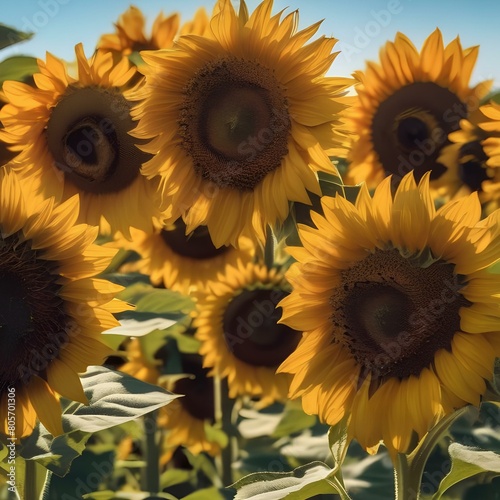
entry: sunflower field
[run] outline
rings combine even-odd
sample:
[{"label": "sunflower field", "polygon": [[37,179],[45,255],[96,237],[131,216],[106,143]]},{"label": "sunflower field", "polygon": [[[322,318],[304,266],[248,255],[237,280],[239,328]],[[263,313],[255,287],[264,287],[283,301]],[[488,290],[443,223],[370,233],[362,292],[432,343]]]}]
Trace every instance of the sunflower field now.
[{"label": "sunflower field", "polygon": [[380,46],[379,56],[348,76],[336,76],[337,38],[319,34],[320,21],[299,28],[299,9],[277,11],[272,0],[262,0],[252,11],[244,1],[215,0],[210,12],[201,6],[190,20],[174,11],[158,14],[150,28],[140,7],[130,5],[92,48],[76,44],[72,62],[47,51],[45,58],[2,56],[1,51],[36,36],[20,27],[0,23],[0,500],[174,500],[277,499],[406,500],[500,499],[500,95],[492,79],[471,83],[480,47],[464,47],[459,37],[447,41],[438,27],[418,46],[402,32]]}]

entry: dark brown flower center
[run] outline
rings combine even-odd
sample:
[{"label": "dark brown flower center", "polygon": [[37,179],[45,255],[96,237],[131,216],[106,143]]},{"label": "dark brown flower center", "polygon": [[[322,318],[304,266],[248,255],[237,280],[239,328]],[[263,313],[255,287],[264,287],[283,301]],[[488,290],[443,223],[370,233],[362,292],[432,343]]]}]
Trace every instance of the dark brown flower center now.
[{"label": "dark brown flower center", "polygon": [[65,177],[81,190],[94,193],[103,193],[118,192],[129,186],[139,174],[140,167],[149,157],[136,147],[133,138],[127,133],[135,126],[130,116],[130,104],[117,90],[92,87],[80,88],[68,87],[66,93],[53,109],[47,127],[47,135],[48,147],[54,158],[54,166],[65,173]]},{"label": "dark brown flower center", "polygon": [[60,286],[56,262],[43,260],[36,251],[32,250],[30,241],[23,241],[17,233],[6,238],[0,238],[0,364],[1,368],[0,385],[0,394],[8,385],[25,384],[35,375],[43,376],[48,365],[58,354],[61,348],[67,343],[71,320],[65,310],[63,299],[59,296]]},{"label": "dark brown flower center", "polygon": [[271,71],[256,62],[227,57],[219,59],[206,65],[195,74],[186,87],[179,123],[179,130],[183,147],[192,159],[195,171],[198,175],[222,188],[227,187],[241,191],[253,190],[268,174],[280,166],[283,158],[288,154],[288,141],[290,130],[290,120],[287,101],[282,88]]},{"label": "dark brown flower center", "polygon": [[460,308],[471,304],[459,293],[464,284],[462,276],[454,274],[454,265],[440,260],[421,266],[418,261],[402,257],[397,249],[384,251],[377,250],[341,274],[343,286],[336,289],[330,300],[333,312],[331,318],[334,325],[334,341],[344,345],[362,367],[363,376],[371,373],[374,386],[388,378],[396,377],[403,378],[419,374],[423,368],[431,365],[435,354],[440,349],[450,349],[453,336],[460,328]]},{"label": "dark brown flower center", "polygon": [[182,359],[183,371],[187,374],[192,375],[192,378],[183,378],[177,381],[173,388],[173,392],[177,394],[183,394],[184,397],[177,399],[183,408],[193,417],[200,420],[208,420],[214,423],[214,383],[213,378],[208,376],[208,370],[203,368],[201,358],[195,357],[186,357]]},{"label": "dark brown flower center", "polygon": [[211,239],[207,226],[199,226],[190,234],[186,236],[186,226],[182,219],[178,219],[175,223],[174,228],[166,230],[161,230],[160,234],[163,240],[170,249],[179,256],[200,260],[206,260],[214,258],[227,252],[231,249],[226,246],[216,248]]},{"label": "dark brown flower center", "polygon": [[223,317],[223,331],[226,344],[235,357],[246,363],[256,366],[277,367],[296,347],[300,339],[300,333],[278,322],[281,317],[281,308],[275,308],[279,301],[289,294],[282,289],[257,289],[255,290],[245,290],[233,298],[228,305]]},{"label": "dark brown flower center", "polygon": [[402,148],[407,151],[412,151],[419,142],[429,139],[431,131],[425,121],[416,116],[410,116],[401,119],[398,123],[397,128],[397,140]]},{"label": "dark brown flower center", "polygon": [[425,172],[431,171],[431,179],[436,179],[445,172],[446,167],[437,161],[441,149],[449,143],[448,134],[459,129],[459,121],[467,117],[468,109],[453,92],[432,82],[415,82],[399,89],[381,103],[374,115],[371,126],[373,146],[383,167],[387,174],[394,174],[393,178],[401,179],[406,173],[413,170],[418,182]]},{"label": "dark brown flower center", "polygon": [[490,169],[485,165],[488,158],[481,145],[480,141],[473,141],[463,145],[460,150],[458,170],[460,178],[464,184],[468,186],[473,191],[481,191],[483,182],[492,178],[493,176]]}]

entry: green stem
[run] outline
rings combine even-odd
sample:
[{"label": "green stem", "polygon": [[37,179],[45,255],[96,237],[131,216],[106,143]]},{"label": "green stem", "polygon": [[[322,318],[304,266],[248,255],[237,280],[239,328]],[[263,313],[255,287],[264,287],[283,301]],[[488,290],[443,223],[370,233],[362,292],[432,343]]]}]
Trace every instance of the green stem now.
[{"label": "green stem", "polygon": [[421,474],[415,474],[407,455],[400,453],[397,456],[394,469],[395,479],[395,496],[396,500],[418,500],[420,496],[419,492],[420,488]]},{"label": "green stem", "polygon": [[50,485],[52,477],[52,472],[49,470],[47,470],[45,480],[40,498],[40,500],[49,500],[50,492]]},{"label": "green stem", "polygon": [[275,255],[275,249],[276,243],[275,236],[271,227],[268,225],[266,229],[266,240],[264,250],[264,261],[266,265],[269,269],[273,267]]},{"label": "green stem", "polygon": [[408,455],[400,453],[397,457],[394,469],[395,475],[395,484],[396,500],[419,500],[420,496],[420,488],[425,465],[433,450],[446,433],[452,424],[460,417],[469,411],[474,411],[473,407],[467,406],[460,409],[440,420],[421,440],[413,451]]},{"label": "green stem", "polygon": [[229,398],[229,393],[227,379],[221,379],[217,375],[214,378],[214,398],[215,420],[219,427],[228,436],[229,441],[226,447],[222,449],[221,455],[216,459],[216,463],[220,477],[224,486],[228,486],[233,483],[232,463],[233,463],[233,437],[232,412],[234,401]]},{"label": "green stem", "polygon": [[160,491],[159,470],[159,448],[157,444],[157,428],[156,411],[154,411],[144,416],[144,425],[145,429],[144,436],[144,448],[146,459],[146,466],[143,470],[142,475],[142,489],[152,494],[156,494]]}]

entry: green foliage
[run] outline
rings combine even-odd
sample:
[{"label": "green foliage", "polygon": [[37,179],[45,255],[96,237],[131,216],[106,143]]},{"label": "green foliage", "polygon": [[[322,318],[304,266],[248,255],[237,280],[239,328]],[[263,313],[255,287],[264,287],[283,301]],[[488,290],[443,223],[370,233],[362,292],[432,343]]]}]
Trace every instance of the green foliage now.
[{"label": "green foliage", "polygon": [[133,377],[102,367],[91,367],[86,373],[81,376],[84,390],[89,402],[88,406],[76,403],[71,404],[63,416],[63,426],[66,431],[78,430],[91,433],[132,420],[157,409],[173,401],[177,396],[157,386],[145,383]]},{"label": "green foliage", "polygon": [[62,420],[65,434],[54,438],[42,424],[38,424],[33,434],[24,440],[20,449],[21,457],[37,461],[58,475],[63,476],[69,472],[72,461],[82,453],[92,433],[130,421],[172,402],[177,396],[156,386],[151,385],[124,374],[101,367],[92,367],[81,376],[83,388],[89,401],[89,405],[73,402],[69,403],[63,411]]},{"label": "green foliage", "polygon": [[433,497],[433,500],[438,500],[450,487],[467,478],[480,474],[493,471],[496,475],[500,475],[500,455],[490,451],[480,450],[472,448],[456,443],[452,443],[448,449],[452,464],[450,471],[439,485],[439,489]]},{"label": "green foliage", "polygon": [[[194,307],[194,303],[190,298],[172,290],[155,288],[151,284],[140,279],[123,290],[118,296],[122,300],[135,304],[135,310],[126,311],[117,315],[121,325],[107,331],[108,343],[116,349],[126,338],[132,336],[140,338],[141,350],[146,360],[151,364],[158,363],[155,355],[160,348],[166,344],[167,336],[172,338],[177,342],[179,351],[193,353],[198,352],[199,344],[193,337],[185,334],[191,322],[190,314]],[[115,282],[122,279],[120,274],[112,273]]]},{"label": "green foliage", "polygon": [[233,498],[232,494],[226,490],[223,490],[213,487],[209,488],[205,488],[197,491],[182,498],[182,500],[204,500],[208,499],[213,500],[228,500]]},{"label": "green foliage", "polygon": [[487,95],[481,100],[481,104],[485,104],[490,102],[492,101],[496,103],[500,103],[500,93],[498,89],[495,89]]},{"label": "green foliage", "polygon": [[25,56],[12,56],[0,62],[0,86],[4,81],[11,80],[25,82],[35,73],[38,72],[38,66],[36,58]]},{"label": "green foliage", "polygon": [[4,23],[0,23],[0,50],[7,47],[20,42],[31,39],[34,33],[25,33],[3,24]]},{"label": "green foliage", "polygon": [[328,173],[322,172],[318,172],[319,184],[320,184],[321,192],[323,196],[335,197],[337,195],[344,196],[344,185],[340,177]]},{"label": "green foliage", "polygon": [[310,499],[313,495],[333,493],[340,493],[337,485],[335,479],[331,477],[332,471],[327,465],[318,461],[297,468],[290,472],[257,472],[244,477],[231,486],[238,490],[234,500],[243,500],[252,498],[258,495],[260,500],[277,500],[281,499],[296,500]]},{"label": "green foliage", "polygon": [[317,420],[316,416],[307,415],[302,410],[300,405],[295,402],[289,402],[285,407],[283,415],[272,432],[271,435],[276,438],[283,437],[299,432],[314,426]]}]

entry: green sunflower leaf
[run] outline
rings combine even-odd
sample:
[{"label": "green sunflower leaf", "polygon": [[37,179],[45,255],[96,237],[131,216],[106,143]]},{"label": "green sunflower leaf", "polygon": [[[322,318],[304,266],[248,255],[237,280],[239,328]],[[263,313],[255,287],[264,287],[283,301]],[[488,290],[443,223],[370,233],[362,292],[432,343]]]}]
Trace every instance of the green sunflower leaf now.
[{"label": "green sunflower leaf", "polygon": [[122,286],[127,287],[131,286],[136,283],[138,283],[150,285],[150,281],[149,276],[141,273],[136,273],[132,272],[130,273],[113,272],[109,273],[102,274],[102,278]]},{"label": "green sunflower leaf", "polygon": [[12,45],[32,38],[35,33],[29,33],[23,32],[2,23],[0,23],[0,49],[2,49]]},{"label": "green sunflower leaf", "polygon": [[485,104],[490,102],[491,101],[495,102],[496,103],[500,103],[500,91],[497,89],[495,89],[487,95],[481,100],[481,104]]},{"label": "green sunflower leaf", "polygon": [[154,289],[149,293],[141,298],[135,303],[138,311],[143,311],[160,313],[177,312],[188,312],[192,310],[194,306],[193,302],[190,298],[172,290],[164,289]]},{"label": "green sunflower leaf", "polygon": [[342,180],[338,177],[333,175],[322,172],[318,172],[319,183],[321,188],[322,195],[324,196],[335,197],[337,194],[344,197],[344,192]]},{"label": "green sunflower leaf", "polygon": [[215,487],[201,489],[182,498],[182,500],[204,500],[208,499],[213,500],[228,500],[233,498],[233,495],[227,490],[222,490]]},{"label": "green sunflower leaf", "polygon": [[115,327],[105,332],[106,334],[139,337],[144,336],[156,330],[162,330],[168,328],[176,323],[175,319],[167,318],[163,318],[153,313],[135,312],[134,318],[125,318],[120,320],[120,326]]},{"label": "green sunflower leaf", "polygon": [[[137,491],[131,492],[116,492],[109,490],[104,490],[85,494],[80,498],[87,500],[147,500],[156,499],[177,500],[177,498],[167,493],[157,492],[152,496],[150,492],[141,492]],[[74,497],[65,497],[69,500],[73,500]]]},{"label": "green sunflower leaf", "polygon": [[33,460],[42,465],[59,476],[65,476],[69,471],[73,460],[80,456],[84,450],[87,442],[91,435],[90,433],[76,431],[56,437],[52,436],[43,425],[40,424],[35,427],[34,431],[22,444],[22,448],[20,454],[21,458]]},{"label": "green sunflower leaf", "polygon": [[298,467],[290,472],[257,472],[244,477],[230,486],[238,490],[234,500],[244,500],[258,496],[260,500],[277,500],[281,499],[296,500],[310,499],[313,495],[335,493],[340,494],[342,499],[348,499],[349,497],[342,486],[332,475],[332,469],[322,462],[317,461]]},{"label": "green sunflower leaf", "polygon": [[99,366],[94,366],[81,376],[82,385],[89,402],[88,406],[77,403],[70,405],[63,416],[63,428],[69,432],[76,430],[87,432],[94,432],[127,422],[166,405],[179,397],[157,386],[146,383],[128,375]]},{"label": "green sunflower leaf", "polygon": [[90,494],[90,499],[103,482],[112,475],[114,468],[114,451],[97,454],[90,452],[87,448],[73,463],[70,471],[63,478],[55,474],[50,474],[45,483],[42,499],[61,499],[72,500],[76,498],[85,498],[86,494]]},{"label": "green sunflower leaf", "polygon": [[344,195],[347,200],[354,204],[355,203],[359,193],[361,186],[359,185],[347,185],[345,186],[344,187]]},{"label": "green sunflower leaf", "polygon": [[161,474],[160,479],[160,488],[163,489],[182,483],[190,481],[193,479],[193,471],[189,470],[182,469],[176,468],[168,469]]},{"label": "green sunflower leaf", "polygon": [[496,475],[500,475],[500,455],[493,452],[471,448],[458,443],[452,443],[448,449],[452,463],[451,469],[441,482],[438,490],[432,498],[437,500],[452,486],[463,480],[476,475],[487,472],[492,472]]},{"label": "green sunflower leaf", "polygon": [[32,75],[38,71],[38,66],[36,58],[25,56],[12,56],[0,62],[0,84],[8,80],[20,81],[23,82]]},{"label": "green sunflower leaf", "polygon": [[136,308],[134,311],[127,311],[119,315],[120,318],[125,317],[134,317],[133,313],[141,312],[156,313],[163,315],[179,316],[188,314],[194,308],[194,304],[191,298],[169,289],[158,289],[147,283],[140,281],[132,284],[118,294],[117,297],[127,302],[135,304]]},{"label": "green sunflower leaf", "polygon": [[277,438],[287,436],[300,431],[313,427],[316,423],[317,417],[313,415],[307,415],[302,409],[300,402],[295,401],[291,401],[286,404],[283,415],[272,433],[272,436]]},{"label": "green sunflower leaf", "polygon": [[213,443],[217,443],[221,448],[225,448],[228,445],[229,439],[227,435],[224,431],[217,427],[206,422],[204,424],[204,430],[206,437],[207,441]]},{"label": "green sunflower leaf", "polygon": [[86,373],[81,376],[82,385],[90,405],[74,402],[70,402],[63,411],[62,418],[64,434],[57,437],[52,436],[42,424],[37,425],[32,435],[23,440],[20,454],[23,458],[35,460],[59,476],[64,476],[70,469],[72,461],[83,453],[87,441],[92,433],[130,421],[165,405],[179,397],[156,386],[143,382],[125,374],[102,367],[90,367]]},{"label": "green sunflower leaf", "polygon": [[[8,462],[9,448],[7,448],[6,444],[0,441],[0,469],[2,469],[6,471],[6,472],[10,471],[10,466]],[[2,438],[5,439],[4,435]]]}]

